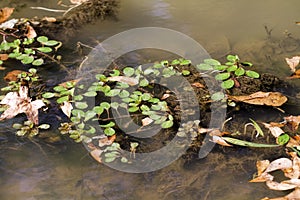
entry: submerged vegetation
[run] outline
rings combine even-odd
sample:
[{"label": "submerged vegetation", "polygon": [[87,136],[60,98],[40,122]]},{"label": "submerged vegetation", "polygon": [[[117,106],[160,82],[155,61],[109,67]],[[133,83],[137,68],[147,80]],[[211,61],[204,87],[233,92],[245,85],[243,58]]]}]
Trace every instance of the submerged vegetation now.
[{"label": "submerged vegetation", "polygon": [[[241,61],[238,55],[226,55],[225,60],[204,59],[202,63],[194,63],[184,58],[169,60],[158,61],[146,67],[142,65],[136,67],[116,65],[97,73],[87,81],[85,77],[77,78],[72,77],[55,85],[47,85],[45,78],[41,78],[40,73],[42,67],[52,62],[66,69],[61,63],[62,57],[59,53],[59,49],[63,47],[63,42],[51,38],[41,33],[42,22],[34,23],[29,20],[19,20],[12,22],[12,27],[5,26],[0,33],[3,37],[0,47],[0,64],[3,69],[11,62],[16,63],[27,70],[12,70],[4,78],[8,84],[1,88],[2,93],[0,105],[0,121],[15,118],[18,123],[12,124],[17,136],[32,138],[38,137],[47,129],[55,131],[52,123],[39,123],[40,116],[49,114],[46,110],[56,111],[58,125],[56,133],[69,137],[76,142],[82,142],[89,150],[92,157],[100,163],[118,162],[130,165],[135,162],[135,156],[137,152],[143,153],[154,149],[161,144],[167,143],[176,136],[183,140],[192,140],[190,147],[193,154],[197,153],[202,144],[203,138],[207,135],[212,142],[225,147],[240,146],[252,148],[275,148],[281,156],[285,155],[292,158],[280,158],[271,162],[266,160],[257,162],[258,175],[250,182],[266,182],[268,187],[275,190],[295,190],[285,198],[290,199],[299,197],[300,139],[298,128],[300,121],[300,116],[288,115],[280,107],[288,101],[288,97],[281,92],[271,89],[275,81],[265,84],[266,80],[276,80],[275,76],[260,74],[250,68],[254,68],[253,63]],[[189,101],[189,99],[178,99],[175,92],[170,90],[165,82],[160,82],[161,78],[176,82],[180,76],[186,78],[197,96],[197,105],[201,111],[200,120],[190,120],[186,123],[181,123],[182,112],[186,112],[180,106],[181,101]],[[246,116],[246,120],[238,118],[236,113],[248,107],[262,109],[271,108],[280,114],[277,121],[262,121]],[[229,105],[228,112],[228,119],[223,122],[223,126],[219,128],[209,128],[210,105],[221,102]],[[73,7],[56,25],[47,20],[46,26],[51,29],[59,24],[65,24],[64,28],[73,28],[72,22],[76,22],[80,16],[71,14],[79,8]],[[153,126],[158,127],[163,134],[153,141],[134,138],[134,134],[146,134]],[[210,93],[202,77],[212,77],[212,82],[217,82],[224,91],[220,92]],[[290,78],[298,78],[299,74],[296,68],[300,61],[300,57],[294,57],[286,60],[293,73]],[[89,2],[85,1],[81,4],[89,8],[92,4],[102,8],[103,12],[112,13],[112,9],[105,8],[109,1],[93,1]],[[269,173],[277,170],[283,170],[286,177],[291,179],[279,183],[274,181],[274,176]],[[258,90],[254,92],[244,92],[251,83]],[[91,12],[91,16],[82,19],[87,23],[99,14]],[[231,125],[235,119],[242,128]],[[24,113],[27,119],[18,117]],[[22,31],[15,33],[22,26]],[[259,83],[265,87],[258,87]],[[129,151],[130,155],[123,153]]]}]

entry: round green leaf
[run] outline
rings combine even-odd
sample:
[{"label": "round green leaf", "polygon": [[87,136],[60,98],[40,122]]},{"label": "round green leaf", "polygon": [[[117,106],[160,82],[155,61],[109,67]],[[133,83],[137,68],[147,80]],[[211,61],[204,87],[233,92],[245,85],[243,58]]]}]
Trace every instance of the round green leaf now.
[{"label": "round green leaf", "polygon": [[63,96],[57,99],[57,103],[60,104],[64,102],[67,102],[69,100],[69,96]]},{"label": "round green leaf", "polygon": [[240,67],[234,72],[236,76],[241,76],[245,74],[245,70],[241,67]]},{"label": "round green leaf", "polygon": [[111,74],[109,75],[113,77],[114,76],[119,76],[120,75],[120,71],[115,69],[114,68],[113,73],[109,73]]},{"label": "round green leaf", "polygon": [[45,36],[39,36],[37,39],[38,42],[43,43],[48,41],[48,38]]},{"label": "round green leaf", "polygon": [[87,97],[93,97],[97,96],[97,92],[93,91],[89,91],[83,94],[83,95]]},{"label": "round green leaf", "polygon": [[246,73],[247,76],[253,78],[259,78],[260,76],[257,72],[249,70],[247,70]]},{"label": "round green leaf", "polygon": [[215,79],[218,80],[225,80],[229,78],[230,77],[230,73],[228,72],[223,72],[225,73],[220,73],[215,76]]},{"label": "round green leaf", "polygon": [[227,60],[231,62],[235,62],[239,60],[239,57],[236,55],[228,55],[227,58]]},{"label": "round green leaf", "polygon": [[186,76],[190,75],[190,71],[186,70],[182,70],[182,75]]},{"label": "round green leaf", "polygon": [[230,66],[226,69],[228,72],[232,72],[237,70],[238,69],[237,65],[234,65]]},{"label": "round green leaf", "polygon": [[107,123],[109,124],[103,125],[98,125],[103,128],[108,128],[116,126],[115,125],[115,123],[111,121],[112,122]]},{"label": "round green leaf", "polygon": [[96,114],[101,115],[103,113],[104,109],[103,107],[99,106],[95,106],[93,109],[93,110]]},{"label": "round green leaf", "polygon": [[58,44],[59,42],[54,40],[50,40],[43,43],[43,44],[47,46],[54,46]]},{"label": "round green leaf", "polygon": [[75,102],[75,107],[79,109],[86,109],[88,106],[89,105],[85,102]]},{"label": "round green leaf", "polygon": [[40,129],[49,129],[50,127],[50,125],[48,124],[42,124],[37,127]]},{"label": "round green leaf", "polygon": [[145,93],[141,95],[143,96],[141,97],[143,101],[147,101],[151,99],[151,94],[149,93]]},{"label": "round green leaf", "polygon": [[211,99],[214,101],[219,101],[225,98],[225,96],[223,92],[217,92],[211,95]]},{"label": "round green leaf", "polygon": [[212,59],[204,59],[204,63],[210,65],[214,66],[218,65],[222,65],[221,64],[218,60]]},{"label": "round green leaf", "polygon": [[213,70],[213,67],[211,65],[203,63],[200,64],[196,66],[199,70],[207,70],[205,71],[209,70]]},{"label": "round green leaf", "polygon": [[283,145],[287,143],[288,143],[289,139],[290,141],[290,136],[287,134],[283,134],[281,135],[277,138],[277,142],[279,145]]},{"label": "round green leaf", "polygon": [[84,97],[81,95],[77,95],[72,98],[76,101],[81,101]]},{"label": "round green leaf", "polygon": [[87,121],[93,118],[94,116],[95,118],[96,113],[92,110],[90,110],[85,113],[85,117],[84,121]]},{"label": "round green leaf", "polygon": [[22,124],[14,123],[12,127],[15,129],[20,129],[25,125]]},{"label": "round green leaf", "polygon": [[105,128],[104,130],[104,134],[108,136],[111,136],[115,134],[115,130],[112,128]]},{"label": "round green leaf", "polygon": [[107,102],[102,102],[100,103],[100,107],[102,107],[104,109],[108,110],[110,108],[110,104]]},{"label": "round green leaf", "polygon": [[130,93],[128,91],[124,90],[122,90],[119,94],[120,99],[121,98],[124,98],[129,97]]},{"label": "round green leaf", "polygon": [[32,62],[32,65],[37,66],[39,66],[43,64],[44,62],[45,61],[41,58],[37,59]]},{"label": "round green leaf", "polygon": [[123,69],[123,71],[124,75],[129,77],[133,75],[135,73],[135,69],[134,69],[131,67],[127,67]]},{"label": "round green leaf", "polygon": [[61,86],[57,86],[53,88],[54,90],[54,91],[58,92],[67,91],[67,89],[65,87]]},{"label": "round green leaf", "polygon": [[33,56],[25,55],[21,61],[23,64],[29,64],[33,62],[34,61],[34,57]]},{"label": "round green leaf", "polygon": [[48,99],[49,98],[53,98],[55,95],[55,93],[47,92],[43,94],[42,97]]},{"label": "round green leaf", "polygon": [[161,127],[165,129],[170,128],[173,126],[173,121],[171,120],[170,120],[163,122],[161,125]]},{"label": "round green leaf", "polygon": [[146,79],[142,79],[139,84],[139,86],[144,87],[148,86],[149,85],[149,81]]},{"label": "round green leaf", "polygon": [[120,93],[120,89],[113,89],[109,91],[110,92],[105,93],[105,95],[111,97],[116,96]]},{"label": "round green leaf", "polygon": [[223,65],[217,65],[213,67],[215,70],[222,71],[226,70],[228,67],[229,66]]},{"label": "round green leaf", "polygon": [[136,106],[133,106],[128,108],[128,112],[135,112],[139,110],[140,109]]},{"label": "round green leaf", "polygon": [[221,83],[221,87],[225,89],[229,89],[233,87],[234,85],[234,81],[232,79],[228,79],[230,80],[227,80]]},{"label": "round green leaf", "polygon": [[191,64],[191,61],[189,60],[184,59],[180,60],[180,65],[182,65],[182,66]]},{"label": "round green leaf", "polygon": [[85,113],[81,110],[77,109],[74,109],[71,111],[72,115],[73,115],[80,118],[83,117],[84,117]]},{"label": "round green leaf", "polygon": [[52,52],[52,48],[48,47],[40,47],[36,49],[44,53],[48,53]]},{"label": "round green leaf", "polygon": [[171,64],[172,65],[176,65],[180,64],[180,61],[177,59],[176,59],[172,61]]}]

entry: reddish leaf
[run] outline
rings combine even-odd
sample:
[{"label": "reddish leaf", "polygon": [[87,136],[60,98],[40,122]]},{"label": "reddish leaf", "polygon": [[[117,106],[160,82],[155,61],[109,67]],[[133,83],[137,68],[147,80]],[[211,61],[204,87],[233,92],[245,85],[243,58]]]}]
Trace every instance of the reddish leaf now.
[{"label": "reddish leaf", "polygon": [[10,17],[14,10],[14,8],[5,7],[5,8],[0,9],[0,23],[3,23],[4,22]]}]

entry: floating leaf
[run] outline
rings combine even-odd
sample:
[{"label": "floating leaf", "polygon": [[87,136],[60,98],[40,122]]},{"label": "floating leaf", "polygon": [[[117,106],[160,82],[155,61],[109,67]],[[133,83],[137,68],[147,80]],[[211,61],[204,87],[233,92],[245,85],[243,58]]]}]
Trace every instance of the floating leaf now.
[{"label": "floating leaf", "polygon": [[93,97],[97,96],[97,92],[93,91],[89,91],[83,94],[83,95],[87,97]]},{"label": "floating leaf", "polygon": [[47,92],[43,94],[42,97],[47,99],[48,98],[53,98],[55,95],[55,93]]},{"label": "floating leaf", "polygon": [[131,67],[127,67],[123,69],[123,71],[124,75],[129,77],[133,75],[135,73],[135,69],[134,69]]},{"label": "floating leaf", "polygon": [[130,93],[128,91],[124,90],[122,90],[119,94],[120,99],[121,98],[125,98],[130,96]]},{"label": "floating leaf", "polygon": [[190,71],[186,70],[182,70],[182,75],[186,76],[190,75]]},{"label": "floating leaf", "polygon": [[139,110],[140,109],[136,106],[133,106],[128,108],[128,112],[135,112]]},{"label": "floating leaf", "polygon": [[85,115],[85,119],[84,120],[85,122],[93,118],[93,116],[94,118],[96,114],[95,111],[91,110],[90,110],[86,112]]},{"label": "floating leaf", "polygon": [[37,39],[38,42],[43,43],[47,42],[48,40],[49,39],[45,36],[39,36]]},{"label": "floating leaf", "polygon": [[229,66],[226,70],[226,71],[231,72],[233,72],[237,70],[238,68],[238,66],[236,65],[231,65],[233,66]]},{"label": "floating leaf", "polygon": [[296,68],[299,64],[300,60],[300,56],[295,56],[291,58],[285,58],[286,61],[290,68],[292,72],[295,72],[296,70]]},{"label": "floating leaf", "polygon": [[214,101],[219,101],[224,99],[225,98],[225,94],[222,92],[217,92],[213,94],[212,93],[211,99]]},{"label": "floating leaf", "polygon": [[234,85],[234,81],[232,79],[228,79],[230,80],[227,80],[221,83],[221,87],[225,89],[229,89],[233,87]]},{"label": "floating leaf", "polygon": [[108,136],[113,136],[115,134],[115,130],[112,128],[105,128],[104,130],[104,134]]},{"label": "floating leaf", "polygon": [[85,102],[75,102],[75,107],[79,109],[84,109],[88,107],[88,104]]},{"label": "floating leaf", "polygon": [[40,129],[49,129],[50,127],[50,125],[48,124],[42,124],[37,127]]},{"label": "floating leaf", "polygon": [[244,66],[252,67],[254,65],[252,63],[246,61],[239,63]]},{"label": "floating leaf", "polygon": [[61,97],[56,100],[57,102],[57,103],[61,104],[61,103],[69,101],[69,96],[63,96]]},{"label": "floating leaf", "polygon": [[47,46],[54,46],[58,44],[59,42],[54,40],[50,40],[43,43],[43,44]]},{"label": "floating leaf", "polygon": [[213,70],[213,67],[211,65],[203,63],[200,64],[196,66],[199,70],[203,70],[208,71],[209,70]]},{"label": "floating leaf", "polygon": [[52,52],[52,48],[48,47],[40,47],[36,49],[44,53],[48,53]]},{"label": "floating leaf", "polygon": [[120,93],[120,89],[113,89],[109,91],[110,92],[105,93],[105,95],[111,97],[116,96]]},{"label": "floating leaf", "polygon": [[100,105],[102,108],[108,110],[110,108],[110,104],[107,102],[101,102]]},{"label": "floating leaf", "polygon": [[212,59],[204,59],[204,63],[210,65],[214,66],[221,65],[221,64],[218,60]]},{"label": "floating leaf", "polygon": [[289,142],[290,138],[291,137],[287,134],[283,134],[279,136],[276,141],[278,143],[276,144],[283,145]]},{"label": "floating leaf", "polygon": [[[127,75],[124,73],[126,76],[118,76],[108,77],[107,80],[111,81],[115,81],[128,84],[128,85],[133,86],[138,84],[139,82],[137,78],[130,77],[126,77],[130,75],[132,76],[134,74],[134,70],[132,74],[131,70],[127,69],[126,71],[125,69],[127,68],[123,69],[125,70],[127,74]],[[135,70],[133,68],[129,68],[131,69]],[[125,88],[127,88],[126,86]]]},{"label": "floating leaf", "polygon": [[226,57],[228,61],[233,62],[235,62],[239,60],[239,57],[236,55],[227,55],[227,57]]},{"label": "floating leaf", "polygon": [[230,73],[228,72],[224,72],[226,73],[220,73],[215,76],[215,79],[218,80],[225,80],[229,78],[230,77]]},{"label": "floating leaf", "polygon": [[259,78],[260,76],[257,72],[249,70],[247,70],[246,73],[247,76],[251,78]]},{"label": "floating leaf", "polygon": [[170,120],[163,122],[161,125],[161,127],[165,129],[170,128],[173,126],[173,121],[171,120]]},{"label": "floating leaf", "polygon": [[32,65],[37,66],[39,66],[43,64],[44,62],[45,61],[41,58],[37,59],[32,62]]},{"label": "floating leaf", "polygon": [[252,119],[249,120],[253,123],[252,124],[259,135],[264,136],[264,134],[262,130],[258,124]]},{"label": "floating leaf", "polygon": [[34,61],[34,57],[32,56],[22,54],[24,55],[24,56],[21,61],[23,64],[29,64],[33,62]]},{"label": "floating leaf", "polygon": [[236,76],[241,76],[245,74],[245,70],[241,67],[240,67],[234,72]]},{"label": "floating leaf", "polygon": [[71,115],[71,112],[73,108],[72,104],[69,102],[65,101],[64,100],[63,105],[60,106],[60,107],[65,115],[69,117],[70,119]]}]

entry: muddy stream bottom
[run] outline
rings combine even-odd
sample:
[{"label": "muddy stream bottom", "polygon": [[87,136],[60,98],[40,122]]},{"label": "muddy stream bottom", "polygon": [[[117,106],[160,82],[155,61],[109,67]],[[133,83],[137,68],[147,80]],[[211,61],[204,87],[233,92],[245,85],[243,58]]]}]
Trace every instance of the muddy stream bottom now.
[{"label": "muddy stream bottom", "polygon": [[145,200],[160,199],[184,199],[182,200],[205,199],[217,200],[226,199],[230,200],[241,199],[246,200],[259,199],[266,196],[271,197],[286,195],[284,192],[277,192],[271,191],[266,188],[265,184],[253,183],[248,182],[252,177],[255,172],[255,162],[259,159],[266,157],[266,152],[242,148],[223,148],[217,147],[204,159],[195,160],[191,163],[181,158],[165,168],[154,172],[141,174],[125,173],[112,169],[104,165],[97,164],[88,154],[84,147],[79,144],[39,145],[29,141],[6,141],[1,144],[0,169],[0,180],[1,184],[0,191],[0,199],[45,200],[51,199],[90,200],[128,200],[141,199]]}]

